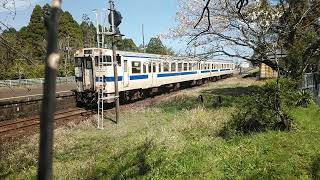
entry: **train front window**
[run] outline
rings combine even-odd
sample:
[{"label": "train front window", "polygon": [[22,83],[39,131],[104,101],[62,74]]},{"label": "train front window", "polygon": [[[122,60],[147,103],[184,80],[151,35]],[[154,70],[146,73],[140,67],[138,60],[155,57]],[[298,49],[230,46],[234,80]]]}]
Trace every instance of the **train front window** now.
[{"label": "train front window", "polygon": [[82,58],[76,58],[76,66],[78,67],[82,67]]},{"label": "train front window", "polygon": [[86,68],[88,69],[92,69],[92,60],[90,59],[91,60],[87,59],[86,62]]}]

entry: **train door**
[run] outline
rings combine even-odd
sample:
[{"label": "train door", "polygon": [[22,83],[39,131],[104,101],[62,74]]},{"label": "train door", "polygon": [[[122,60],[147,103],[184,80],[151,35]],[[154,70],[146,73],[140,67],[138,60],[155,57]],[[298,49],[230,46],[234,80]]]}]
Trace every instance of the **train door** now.
[{"label": "train door", "polygon": [[76,65],[75,70],[75,79],[76,77],[77,88],[78,92],[82,92],[83,90],[83,68],[82,70],[83,64],[83,59],[81,58],[75,58]]},{"label": "train door", "polygon": [[156,84],[156,78],[157,80],[156,73],[156,69],[157,65],[155,61],[151,61],[151,72],[152,82],[152,86],[155,86]]},{"label": "train door", "polygon": [[81,64],[84,66],[82,66],[84,70],[83,78],[84,90],[93,90],[94,88],[93,70],[93,67],[92,58],[88,57],[89,58],[85,58],[83,63]]},{"label": "train door", "polygon": [[123,87],[128,87],[129,85],[129,73],[128,60],[124,60],[123,67]]}]

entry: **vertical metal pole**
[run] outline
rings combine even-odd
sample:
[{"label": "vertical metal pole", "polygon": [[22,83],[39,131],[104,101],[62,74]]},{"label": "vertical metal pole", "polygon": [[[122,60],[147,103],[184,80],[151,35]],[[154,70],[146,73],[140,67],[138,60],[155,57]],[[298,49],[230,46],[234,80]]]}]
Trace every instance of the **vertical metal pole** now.
[{"label": "vertical metal pole", "polygon": [[98,107],[98,117],[97,115],[98,120],[97,118],[98,124],[98,128],[100,128],[100,89],[98,92],[98,101],[97,99]]},{"label": "vertical metal pole", "polygon": [[[105,31],[105,25],[103,19],[103,15],[102,15],[100,16],[101,20],[100,18],[101,22],[101,26],[102,30],[101,28],[102,35],[101,33],[102,38],[101,36],[102,39],[101,42],[101,47],[102,49],[105,48],[105,33],[104,35]],[[103,14],[103,10],[102,13]]]},{"label": "vertical metal pole", "polygon": [[112,38],[112,42],[113,60],[114,78],[114,83],[115,93],[116,99],[115,97],[116,113],[116,123],[120,122],[119,121],[119,116],[120,112],[119,107],[120,106],[119,99],[118,81],[117,64],[116,53],[115,36],[116,30],[115,32],[114,19],[114,4],[112,0],[109,0],[110,5],[111,17],[111,25],[113,34]]},{"label": "vertical metal pole", "polygon": [[68,36],[67,39],[67,43],[68,47],[67,52],[67,58],[65,64],[66,74],[66,78],[68,76],[67,69],[67,62],[69,62],[70,56],[70,36]]},{"label": "vertical metal pole", "polygon": [[100,39],[99,36],[99,31],[100,33],[99,26],[99,10],[96,10],[96,15],[97,23],[97,27],[96,31],[97,35],[97,48],[99,48],[100,41],[98,40]]},{"label": "vertical metal pole", "polygon": [[55,95],[56,87],[56,82],[57,68],[60,57],[58,53],[58,21],[61,4],[61,0],[52,0],[52,6],[50,19],[49,21],[48,34],[47,57],[45,71],[45,80],[43,92],[43,99],[41,111],[40,124],[40,141],[39,154],[38,175],[38,179],[43,180],[48,180],[52,179],[52,158],[54,121],[53,116],[55,111],[56,101]]},{"label": "vertical metal pole", "polygon": [[146,52],[145,47],[145,39],[144,28],[144,24],[142,24],[142,31],[143,45],[143,52],[145,53]]}]

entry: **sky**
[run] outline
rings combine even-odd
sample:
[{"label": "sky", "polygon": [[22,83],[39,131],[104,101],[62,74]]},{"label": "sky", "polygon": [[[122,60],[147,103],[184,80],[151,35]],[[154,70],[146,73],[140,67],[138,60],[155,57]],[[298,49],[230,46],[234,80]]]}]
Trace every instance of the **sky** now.
[{"label": "sky", "polygon": [[[177,0],[115,0],[116,9],[120,11],[123,17],[122,23],[120,26],[120,31],[128,38],[132,38],[138,46],[142,43],[142,24],[144,24],[145,38],[146,45],[150,39],[150,38],[169,31],[167,30],[175,25],[175,17],[177,10]],[[16,13],[15,15],[8,13],[10,11],[0,8],[0,16],[2,21],[4,20],[13,27],[17,29],[27,25],[30,19],[30,16],[35,5],[39,3],[42,7],[46,2],[50,4],[51,0],[15,0]],[[62,9],[71,13],[76,21],[81,22],[82,16],[83,14],[87,14],[94,23],[97,21],[93,10],[98,9],[102,10],[107,8],[107,0],[63,0]],[[172,40],[163,40],[166,46],[173,48],[176,51],[180,51],[186,47],[180,41]],[[9,1],[10,5],[7,6],[11,9],[13,9],[11,4],[14,0],[0,0],[0,2]]]}]

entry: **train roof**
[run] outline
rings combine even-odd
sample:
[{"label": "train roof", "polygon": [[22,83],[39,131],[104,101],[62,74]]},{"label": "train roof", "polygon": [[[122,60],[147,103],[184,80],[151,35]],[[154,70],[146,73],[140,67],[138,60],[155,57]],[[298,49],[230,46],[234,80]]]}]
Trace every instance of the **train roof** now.
[{"label": "train roof", "polygon": [[[160,59],[158,60],[163,59],[172,61],[187,60],[185,59],[192,61],[206,61],[220,63],[233,63],[233,61],[231,60],[210,59],[204,59],[197,57],[192,57],[174,56],[164,55],[145,53],[134,52],[124,51],[117,51],[117,54],[119,54],[125,57],[132,57],[145,58]],[[101,48],[84,48],[79,51],[90,50],[101,50]],[[110,49],[102,49],[105,51],[113,51]]]}]

